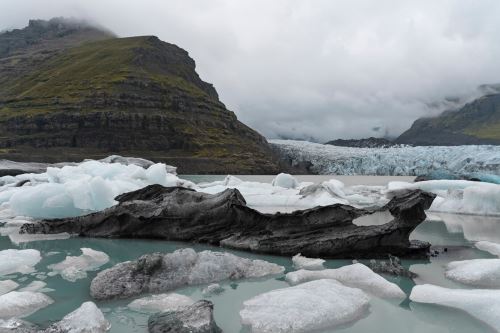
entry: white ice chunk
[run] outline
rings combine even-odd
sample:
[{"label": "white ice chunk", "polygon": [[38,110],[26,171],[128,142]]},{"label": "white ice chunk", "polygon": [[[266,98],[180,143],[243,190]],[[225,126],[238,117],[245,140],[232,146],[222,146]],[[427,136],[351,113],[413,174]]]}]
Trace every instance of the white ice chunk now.
[{"label": "white ice chunk", "polygon": [[20,285],[14,281],[10,280],[2,280],[4,281],[0,281],[0,295],[6,294],[7,293],[15,289]]},{"label": "white ice chunk", "polygon": [[184,307],[192,305],[195,301],[189,297],[180,294],[172,293],[170,294],[159,294],[137,299],[128,304],[128,308],[135,311],[146,313],[153,313],[167,311],[177,311]]},{"label": "white ice chunk", "polygon": [[41,256],[39,250],[30,249],[22,250],[10,249],[0,251],[0,275],[6,275],[14,273],[22,273],[24,274],[34,272],[34,266],[41,260]]},{"label": "white ice chunk", "polygon": [[45,288],[47,284],[45,282],[41,281],[32,281],[31,283],[24,287],[19,290],[20,291],[28,291],[32,292],[41,291]]},{"label": "white ice chunk", "polygon": [[466,214],[489,215],[500,215],[500,185],[495,184],[461,180],[431,180],[413,183],[395,182],[389,183],[387,195],[391,196],[401,191],[415,189],[419,189],[437,194],[437,196],[429,210],[437,212],[444,212]]},{"label": "white ice chunk", "polygon": [[289,332],[291,333],[316,331],[352,322],[364,316],[369,306],[369,297],[362,291],[358,289],[347,287],[334,280],[318,280],[292,287],[274,290],[254,297],[244,302],[240,315],[243,324],[250,326],[252,332],[261,333]]},{"label": "white ice chunk", "polygon": [[500,290],[487,290],[475,289],[471,290],[459,289],[450,289],[432,285],[427,284],[414,286],[410,295],[410,300],[415,302],[436,304],[459,309],[468,313],[472,316],[484,322],[496,330],[500,332]]},{"label": "white ice chunk", "polygon": [[277,186],[289,189],[294,189],[298,187],[299,183],[292,175],[284,173],[280,173],[272,180],[272,184],[273,186]]},{"label": "white ice chunk", "polygon": [[56,332],[79,333],[103,333],[109,330],[111,326],[109,322],[105,318],[101,310],[92,302],[84,302],[79,308],[65,316],[62,320],[52,325],[49,329],[52,333],[51,329]]},{"label": "white ice chunk", "polygon": [[500,259],[472,259],[470,260],[458,261],[450,262],[446,267],[446,271],[445,276],[449,279],[465,284],[479,287],[494,288],[500,288]]},{"label": "white ice chunk", "polygon": [[224,288],[217,283],[213,283],[204,288],[203,287],[202,294],[205,296],[210,296],[215,294],[219,294],[223,292],[224,290]]},{"label": "white ice chunk", "polygon": [[381,276],[375,273],[368,267],[360,263],[350,265],[341,267],[337,269],[328,269],[317,271],[302,270],[286,273],[286,280],[293,285],[309,281],[323,279],[334,279],[349,287],[359,288],[373,295],[384,298],[405,298],[406,294],[395,284],[388,281]]},{"label": "white ice chunk", "polygon": [[480,241],[475,244],[475,247],[479,249],[480,250],[488,252],[492,254],[493,255],[500,257],[500,244],[487,241]]},{"label": "white ice chunk", "polygon": [[95,270],[109,261],[109,257],[106,253],[87,248],[81,248],[82,255],[78,256],[67,256],[63,262],[47,266],[48,268],[60,274],[63,279],[73,282],[79,279],[87,278],[87,271],[91,271]]},{"label": "white ice chunk", "polygon": [[324,269],[323,265],[325,261],[325,260],[317,258],[308,258],[304,256],[303,257],[300,253],[292,257],[292,260],[294,268],[298,269],[313,270],[320,270]]},{"label": "white ice chunk", "polygon": [[23,292],[12,291],[8,293],[0,296],[0,318],[7,319],[14,317],[20,318],[25,317],[53,303],[53,300],[49,297],[42,293],[25,291]]}]

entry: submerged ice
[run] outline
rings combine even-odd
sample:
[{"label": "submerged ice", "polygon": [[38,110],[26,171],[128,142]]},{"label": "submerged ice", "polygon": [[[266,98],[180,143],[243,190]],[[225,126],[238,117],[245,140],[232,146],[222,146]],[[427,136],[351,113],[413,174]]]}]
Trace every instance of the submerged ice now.
[{"label": "submerged ice", "polygon": [[67,256],[63,262],[47,266],[48,268],[53,270],[54,273],[60,274],[63,279],[73,282],[79,279],[87,278],[87,271],[95,270],[109,261],[109,257],[106,253],[87,248],[81,248],[82,255],[78,256]]},{"label": "submerged ice", "polygon": [[147,313],[151,313],[167,311],[177,311],[182,308],[192,305],[195,301],[189,297],[180,294],[173,293],[169,294],[158,294],[142,298],[135,300],[128,304],[128,308],[135,311]]}]

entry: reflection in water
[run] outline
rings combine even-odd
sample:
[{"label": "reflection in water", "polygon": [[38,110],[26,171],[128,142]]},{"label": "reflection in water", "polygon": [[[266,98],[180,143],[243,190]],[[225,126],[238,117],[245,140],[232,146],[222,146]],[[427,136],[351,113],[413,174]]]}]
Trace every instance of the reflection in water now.
[{"label": "reflection in water", "polygon": [[[43,326],[60,319],[85,301],[90,300],[89,291],[90,282],[97,272],[89,272],[88,278],[72,282],[64,280],[59,276],[48,276],[47,266],[62,261],[68,255],[80,255],[80,248],[87,247],[107,253],[111,259],[102,269],[109,267],[119,262],[135,259],[142,254],[154,252],[171,252],[184,247],[192,247],[198,250],[210,249],[220,251],[228,251],[247,258],[258,258],[285,266],[287,272],[293,270],[291,258],[255,254],[237,251],[231,251],[209,246],[188,244],[176,242],[140,240],[75,238],[29,242],[17,244],[10,241],[9,237],[3,236],[0,240],[0,249],[15,248],[35,248],[42,252],[43,259],[36,267],[37,273],[29,275],[15,274],[10,277],[23,287],[36,279],[44,278],[48,288],[55,289],[47,294],[54,299],[55,303],[25,319]],[[402,264],[420,276],[413,281],[407,278],[386,276],[387,279],[399,285],[408,295],[415,284],[428,283],[454,288],[467,288],[444,277],[444,267],[449,261],[477,258],[491,258],[490,254],[473,248],[473,242],[480,240],[500,242],[500,218],[439,214],[436,218],[432,217],[421,225],[412,233],[411,238],[429,241],[443,252],[444,246],[448,249],[429,261],[403,260]],[[364,333],[369,332],[428,332],[432,333],[451,332],[459,333],[482,332],[492,332],[487,327],[464,313],[439,306],[412,303],[407,299],[402,302],[393,302],[372,297],[369,315],[351,325],[326,332]],[[241,326],[238,313],[244,301],[261,293],[288,286],[281,275],[270,279],[221,282],[221,286],[226,290],[222,293],[208,297],[215,305],[215,318],[225,332],[246,332]],[[115,300],[103,302],[97,302],[113,325],[111,332],[122,333],[147,332],[147,315],[131,311],[126,306],[132,300]],[[383,224],[393,219],[388,212],[372,214],[355,221],[357,225]],[[201,293],[204,286],[191,286],[175,291],[197,299],[208,298]],[[352,263],[347,260],[327,260],[325,264],[326,268],[335,268]]]}]

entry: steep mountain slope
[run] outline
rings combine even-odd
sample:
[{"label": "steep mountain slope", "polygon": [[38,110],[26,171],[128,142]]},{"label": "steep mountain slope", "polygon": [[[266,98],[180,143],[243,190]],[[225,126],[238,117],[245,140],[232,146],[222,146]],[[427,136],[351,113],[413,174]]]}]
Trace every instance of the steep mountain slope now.
[{"label": "steep mountain slope", "polygon": [[[178,165],[180,172],[225,173],[273,173],[278,171],[278,164],[265,138],[237,120],[236,116],[221,103],[213,86],[201,80],[195,70],[195,63],[185,50],[151,36],[123,38],[112,38],[108,33],[107,38],[90,38],[92,42],[78,43],[66,43],[59,39],[46,45],[63,44],[35,65],[25,66],[18,74],[0,82],[0,157],[45,161],[72,160],[101,157],[113,153],[142,157]],[[12,53],[26,55],[33,48],[16,48],[2,59],[12,57]],[[70,40],[70,34],[81,35],[84,29],[79,28],[61,37]],[[0,51],[2,42],[0,34]]]},{"label": "steep mountain slope", "polygon": [[493,93],[477,99],[457,110],[446,111],[437,117],[431,118],[423,118],[417,119],[409,129],[396,139],[397,143],[411,144],[416,145],[453,145],[476,144],[500,144],[500,93]]}]

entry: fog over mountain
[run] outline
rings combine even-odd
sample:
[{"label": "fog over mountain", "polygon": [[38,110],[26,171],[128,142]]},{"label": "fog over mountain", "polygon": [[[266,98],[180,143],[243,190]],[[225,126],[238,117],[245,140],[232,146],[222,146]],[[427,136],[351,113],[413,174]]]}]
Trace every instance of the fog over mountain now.
[{"label": "fog over mountain", "polygon": [[291,0],[223,0],[143,1],[127,2],[116,0],[99,1],[95,0],[1,0],[0,5],[0,30],[25,27],[30,18],[46,19],[57,16],[73,17],[99,23],[121,36],[154,35],[188,50],[197,63],[197,71],[204,80],[214,84],[222,100],[241,120],[270,138],[291,138],[325,141],[337,138],[357,138],[371,136],[396,136],[409,127],[416,118],[427,115],[434,115],[448,108],[464,103],[479,94],[478,85],[500,82],[500,2],[495,0],[434,1],[362,0],[357,1],[319,0],[313,1]]}]

